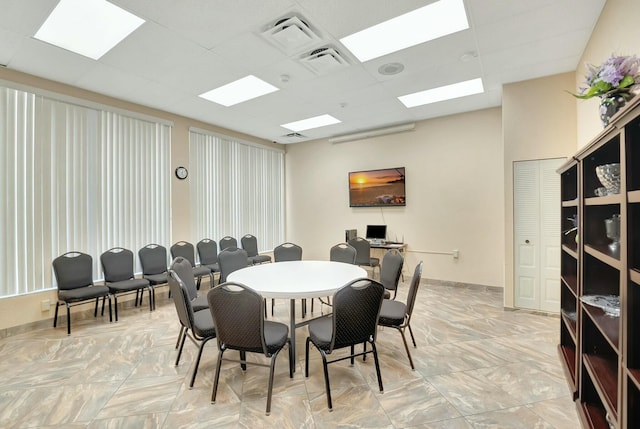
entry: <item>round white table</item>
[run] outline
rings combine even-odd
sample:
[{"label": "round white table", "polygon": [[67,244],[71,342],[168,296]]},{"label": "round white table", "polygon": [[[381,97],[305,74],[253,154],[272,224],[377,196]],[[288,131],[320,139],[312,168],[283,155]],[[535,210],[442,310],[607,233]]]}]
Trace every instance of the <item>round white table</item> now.
[{"label": "round white table", "polygon": [[290,299],[290,334],[292,351],[295,358],[295,328],[309,324],[309,319],[296,325],[295,314],[295,300],[299,299],[324,297],[332,295],[337,289],[354,280],[367,277],[367,272],[362,268],[355,265],[330,261],[287,261],[255,265],[232,272],[227,276],[227,281],[240,283],[250,287],[260,293],[264,298],[283,299]]}]

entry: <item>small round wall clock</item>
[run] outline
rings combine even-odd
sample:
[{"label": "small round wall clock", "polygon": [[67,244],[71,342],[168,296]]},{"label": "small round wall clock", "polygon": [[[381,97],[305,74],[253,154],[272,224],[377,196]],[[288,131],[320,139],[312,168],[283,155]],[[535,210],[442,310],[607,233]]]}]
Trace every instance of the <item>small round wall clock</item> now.
[{"label": "small round wall clock", "polygon": [[185,167],[181,166],[180,166],[176,168],[175,173],[176,177],[181,180],[182,180],[186,179],[188,175],[188,171]]}]

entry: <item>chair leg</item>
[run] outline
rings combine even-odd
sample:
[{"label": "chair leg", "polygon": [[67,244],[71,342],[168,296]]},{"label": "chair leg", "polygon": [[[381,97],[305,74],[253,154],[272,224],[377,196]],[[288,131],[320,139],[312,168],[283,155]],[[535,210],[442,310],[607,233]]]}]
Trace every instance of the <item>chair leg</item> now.
[{"label": "chair leg", "polygon": [[247,367],[246,358],[246,352],[244,351],[240,351],[239,354],[240,354],[241,368],[244,371],[246,371]]},{"label": "chair leg", "polygon": [[196,289],[199,290],[200,290],[201,282],[202,278],[200,275],[198,278],[197,276]]},{"label": "chair leg", "polygon": [[288,345],[289,361],[289,373],[291,380],[293,377],[293,375],[295,362],[292,349],[290,340],[287,340]]},{"label": "chair leg", "polygon": [[414,335],[413,333],[410,325],[407,325],[407,326],[409,330],[410,334],[414,347],[417,347],[415,340]]},{"label": "chair leg", "polygon": [[[96,298],[95,305],[94,314],[94,318],[97,317],[98,308],[99,302],[99,298],[100,297]],[[106,297],[103,297],[102,314],[103,316],[104,314],[104,298]]]},{"label": "chair leg", "polygon": [[175,347],[175,349],[179,349],[178,348],[182,339],[182,337],[184,333],[185,327],[181,325],[180,331],[179,334]]},{"label": "chair leg", "polygon": [[187,328],[184,328],[185,331],[181,339],[177,357],[176,359],[175,366],[178,366],[179,362],[186,338],[187,334]]},{"label": "chair leg", "polygon": [[57,327],[58,311],[59,310],[60,302],[56,302],[55,315],[54,313],[53,327],[55,328]]},{"label": "chair leg", "polygon": [[276,359],[278,352],[276,352],[271,356],[270,369],[268,388],[268,392],[266,408],[266,416],[270,415],[271,404],[272,396],[273,383],[275,367]]},{"label": "chair leg", "polygon": [[66,304],[67,316],[67,334],[70,335],[71,333],[71,320],[70,311],[70,307],[69,303],[64,303]]},{"label": "chair leg", "polygon": [[201,342],[195,364],[193,372],[189,386],[189,389],[192,389],[194,384],[197,373],[198,372],[199,364],[205,344],[213,337],[209,338],[206,338],[203,340]]},{"label": "chair leg", "polygon": [[377,349],[374,341],[371,342],[373,352],[376,371],[379,387],[380,392],[383,392],[383,386],[380,369],[378,356],[377,353]]},{"label": "chair leg", "polygon": [[213,385],[211,403],[214,404],[216,399],[218,385],[219,381],[220,371],[222,363],[222,358],[224,350],[225,349],[219,349],[218,358],[216,367],[216,371],[214,379],[214,383]]},{"label": "chair leg", "polygon": [[352,367],[354,364],[354,360],[355,346],[353,343],[350,348],[350,355],[351,353],[350,359],[350,363]]},{"label": "chair leg", "polygon": [[[151,288],[150,286],[148,290],[149,300],[149,306],[150,312],[153,311],[153,304],[152,299]],[[140,307],[142,304],[142,297],[140,300]],[[141,292],[142,295],[144,290],[144,289],[142,289]]]},{"label": "chair leg", "polygon": [[330,390],[330,385],[328,371],[328,365],[324,351],[320,350],[321,356],[322,354],[324,372],[325,384],[328,406],[329,410],[332,411],[332,402]]},{"label": "chair leg", "polygon": [[117,294],[114,294],[113,297],[114,297],[115,313],[115,320],[117,323],[118,319],[118,309],[117,298]]},{"label": "chair leg", "polygon": [[400,328],[396,328],[400,331],[404,345],[407,354],[412,370],[415,370],[415,367],[412,358],[404,332],[404,329]]},{"label": "chair leg", "polygon": [[111,301],[111,297],[109,294],[108,299],[109,308],[109,312],[110,324],[113,321],[112,316],[112,308]]},{"label": "chair leg", "polygon": [[309,375],[309,355],[310,339],[308,336],[306,341],[305,356],[305,377],[308,377]]}]

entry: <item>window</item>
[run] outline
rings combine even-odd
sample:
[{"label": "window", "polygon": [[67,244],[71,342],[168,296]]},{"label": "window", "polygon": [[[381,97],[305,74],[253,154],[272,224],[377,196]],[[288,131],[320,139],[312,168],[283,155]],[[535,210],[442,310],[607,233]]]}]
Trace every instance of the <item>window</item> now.
[{"label": "window", "polygon": [[192,234],[194,243],[204,238],[210,238],[216,241],[227,235],[234,237],[240,242],[240,238],[247,233],[257,237],[259,251],[268,251],[284,241],[284,152],[212,134],[202,130],[192,129],[190,133],[190,189]]},{"label": "window", "polygon": [[101,277],[99,254],[116,245],[135,251],[149,242],[168,243],[170,238],[170,124],[129,117],[125,114],[89,107],[26,91],[0,86],[0,202],[0,267],[0,296],[18,295],[53,288],[54,284],[51,262],[57,256],[69,251],[80,251],[90,254],[94,260],[94,278]]}]

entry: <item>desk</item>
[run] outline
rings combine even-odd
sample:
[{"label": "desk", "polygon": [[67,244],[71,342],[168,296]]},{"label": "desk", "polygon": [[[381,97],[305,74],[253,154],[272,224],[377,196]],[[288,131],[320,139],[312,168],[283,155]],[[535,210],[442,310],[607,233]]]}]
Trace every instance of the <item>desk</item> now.
[{"label": "desk", "polygon": [[295,299],[319,298],[331,295],[340,287],[356,279],[367,277],[367,273],[364,269],[354,265],[339,262],[325,261],[288,261],[250,266],[233,272],[227,276],[227,280],[243,284],[250,287],[260,293],[264,298],[283,299],[290,299],[290,334],[292,351],[295,360],[295,328],[307,325],[309,320],[296,325],[295,314]]}]

